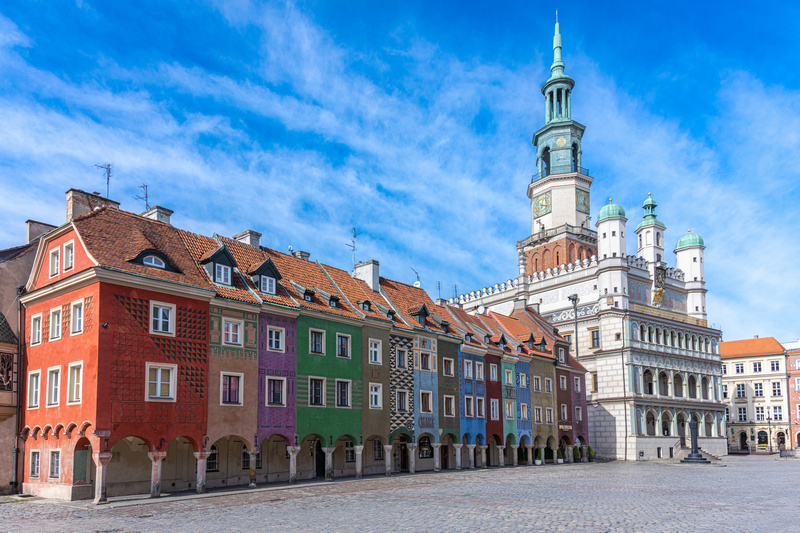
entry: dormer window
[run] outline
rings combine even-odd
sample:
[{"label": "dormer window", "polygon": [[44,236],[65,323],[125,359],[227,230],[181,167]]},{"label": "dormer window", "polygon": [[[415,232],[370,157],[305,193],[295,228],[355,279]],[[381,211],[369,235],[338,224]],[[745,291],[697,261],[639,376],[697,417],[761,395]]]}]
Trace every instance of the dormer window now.
[{"label": "dormer window", "polygon": [[333,298],[330,298],[329,304],[331,308],[338,308],[338,299],[336,299],[332,297]]},{"label": "dormer window", "polygon": [[425,326],[425,319],[424,315],[420,314],[419,316],[418,314],[418,321],[421,326]]},{"label": "dormer window", "polygon": [[215,281],[220,284],[231,285],[231,267],[221,264],[217,263],[215,266]]},{"label": "dormer window", "polygon": [[464,337],[466,342],[472,342],[472,338],[471,334],[467,333]]},{"label": "dormer window", "polygon": [[276,279],[272,277],[262,275],[260,278],[261,292],[268,294],[276,294]]},{"label": "dormer window", "polygon": [[488,345],[491,344],[491,339],[489,335],[486,335],[484,338],[484,343]]},{"label": "dormer window", "polygon": [[372,311],[371,310],[371,307],[369,302],[368,301],[364,301],[361,305],[363,311],[368,312]]},{"label": "dormer window", "polygon": [[313,292],[309,291],[306,291],[304,294],[304,300],[308,302],[312,302],[312,300]]},{"label": "dormer window", "polygon": [[166,263],[160,258],[154,255],[148,255],[143,258],[142,261],[145,266],[162,269],[166,269]]}]

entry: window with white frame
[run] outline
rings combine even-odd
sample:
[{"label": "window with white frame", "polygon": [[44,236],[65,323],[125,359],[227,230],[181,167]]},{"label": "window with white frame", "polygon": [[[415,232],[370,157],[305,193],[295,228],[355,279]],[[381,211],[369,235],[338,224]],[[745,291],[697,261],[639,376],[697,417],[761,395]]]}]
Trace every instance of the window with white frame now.
[{"label": "window with white frame", "polygon": [[308,395],[309,401],[309,405],[316,406],[325,406],[325,380],[321,378],[309,378]]},{"label": "window with white frame", "polygon": [[736,397],[738,398],[742,398],[746,397],[746,393],[745,384],[741,383],[740,384],[736,384]]},{"label": "window with white frame", "polygon": [[772,410],[773,412],[773,420],[776,421],[781,421],[783,420],[782,413],[782,406],[773,406]]},{"label": "window with white frame", "polygon": [[497,399],[491,399],[490,401],[491,417],[493,420],[498,420],[500,415],[499,414],[499,400]]},{"label": "window with white frame", "polygon": [[420,412],[425,413],[432,413],[432,393],[429,391],[420,391]]},{"label": "window with white frame", "polygon": [[50,311],[50,328],[49,337],[53,340],[61,338],[61,308],[57,308]]},{"label": "window with white frame", "polygon": [[380,365],[382,362],[381,356],[382,346],[382,341],[378,340],[370,339],[369,342],[369,362],[372,364],[376,364]]},{"label": "window with white frame", "polygon": [[231,267],[229,266],[217,263],[215,266],[215,282],[221,284],[227,285],[231,285]]},{"label": "window with white frame", "polygon": [[466,417],[474,417],[474,398],[471,396],[465,396],[464,399],[465,411],[464,413]]},{"label": "window with white frame", "polygon": [[325,331],[311,329],[309,332],[309,352],[313,354],[325,354]]},{"label": "window with white frame", "polygon": [[514,419],[514,402],[511,400],[506,400],[505,403],[505,415],[506,419]]},{"label": "window with white frame", "polygon": [[443,395],[444,407],[444,416],[451,417],[455,416],[454,400],[454,396]]},{"label": "window with white frame", "polygon": [[560,376],[559,378],[560,386],[561,390],[567,390],[567,380],[566,376]]},{"label": "window with white frame", "polygon": [[213,444],[209,450],[209,454],[206,459],[206,472],[219,472],[219,453],[218,448],[216,444]]},{"label": "window with white frame", "polygon": [[521,404],[520,405],[520,418],[523,420],[528,420],[528,405],[524,403],[523,403]]},{"label": "window with white frame", "polygon": [[371,409],[382,409],[382,384],[369,383],[369,405]]},{"label": "window with white frame", "polygon": [[34,315],[31,319],[31,328],[30,345],[36,345],[41,343],[42,331],[41,333],[42,321],[42,314],[37,314],[39,315]]},{"label": "window with white frame", "polygon": [[63,270],[66,271],[72,269],[74,265],[74,242],[70,241],[64,245],[64,249]]},{"label": "window with white frame", "polygon": [[725,409],[725,419],[726,423],[729,422],[730,422],[730,410],[727,406]]},{"label": "window with white frame", "polygon": [[575,410],[575,419],[578,423],[579,422],[583,420],[582,415],[582,408],[580,407],[576,407]]},{"label": "window with white frame", "polygon": [[736,374],[740,374],[744,373],[744,364],[742,363],[736,363],[735,366],[735,372]]},{"label": "window with white frame", "polygon": [[756,406],[755,409],[755,413],[756,421],[764,421],[765,419],[764,407],[762,406]]},{"label": "window with white frame", "polygon": [[546,408],[546,423],[549,424],[553,424],[553,409],[551,408]]},{"label": "window with white frame", "polygon": [[60,264],[60,251],[57,247],[56,249],[50,251],[49,260],[49,276],[54,277],[59,274]]},{"label": "window with white frame", "polygon": [[286,406],[286,379],[277,377],[267,377],[267,403],[271,406]]},{"label": "window with white frame", "polygon": [[800,421],[800,405],[797,405],[797,419],[799,419]]},{"label": "window with white frame", "polygon": [[268,328],[268,350],[275,352],[284,352],[284,345],[283,341],[284,337],[284,329],[270,326]]},{"label": "window with white frame", "polygon": [[382,441],[375,439],[373,442],[373,461],[379,461],[384,460],[384,451]]},{"label": "window with white frame", "polygon": [[580,392],[581,388],[581,385],[580,378],[576,376],[575,378],[574,376],[574,391],[576,392]]},{"label": "window with white frame", "polygon": [[754,383],[753,388],[754,386],[754,397],[763,397],[763,384],[761,383]]},{"label": "window with white frame", "polygon": [[723,399],[727,399],[728,397],[728,388],[727,384],[723,384],[722,387],[722,393]]},{"label": "window with white frame", "polygon": [[29,373],[28,378],[28,400],[27,409],[34,409],[39,407],[40,387],[40,371],[38,370]]},{"label": "window with white frame", "polygon": [[518,373],[520,385],[521,388],[527,388],[527,375],[523,373]]},{"label": "window with white frame", "polygon": [[147,393],[147,401],[154,401],[161,400],[170,401],[175,401],[175,389],[177,369],[177,365],[147,363],[148,386]]},{"label": "window with white frame", "polygon": [[780,371],[780,361],[776,360],[772,361],[770,361],[771,370],[772,372],[776,372]]},{"label": "window with white frame", "polygon": [[350,399],[350,381],[340,380],[336,380],[335,384],[336,390],[336,407],[350,407],[351,404]]},{"label": "window with white frame", "polygon": [[442,369],[444,377],[445,376],[451,376],[451,378],[454,374],[453,367],[453,359],[447,358],[443,358],[443,365]]},{"label": "window with white frame", "polygon": [[420,352],[420,370],[432,370],[431,363],[431,354],[427,352]]},{"label": "window with white frame", "polygon": [[564,421],[568,420],[568,409],[566,404],[561,404],[561,420],[565,420]]},{"label": "window with white frame", "polygon": [[239,373],[221,372],[221,404],[234,405],[241,405],[243,402],[242,394],[243,374]]},{"label": "window with white frame", "polygon": [[484,364],[481,362],[475,362],[475,378],[478,380],[483,381],[484,379]]},{"label": "window with white frame", "polygon": [[59,403],[60,375],[60,366],[48,369],[47,407],[57,406]]},{"label": "window with white frame", "polygon": [[485,398],[481,397],[477,397],[476,400],[476,413],[477,417],[481,418],[485,418]]},{"label": "window with white frame", "polygon": [[166,269],[166,262],[159,257],[154,255],[148,255],[143,258],[142,261],[145,266],[161,269]]},{"label": "window with white frame", "polygon": [[464,360],[464,375],[465,379],[472,379],[473,375],[473,362],[470,360]]},{"label": "window with white frame", "polygon": [[150,313],[151,317],[150,324],[150,333],[173,335],[175,331],[175,312],[176,306],[173,304],[151,301],[150,306]]},{"label": "window with white frame", "polygon": [[350,343],[351,339],[349,335],[337,333],[336,335],[337,351],[337,357],[350,358]]},{"label": "window with white frame", "polygon": [[407,402],[408,395],[407,391],[403,390],[396,390],[396,405],[398,411],[407,411],[408,407]]},{"label": "window with white frame", "polygon": [[761,362],[754,362],[752,363],[753,367],[753,373],[759,373],[762,371],[762,367]]},{"label": "window with white frame", "polygon": [[745,407],[739,407],[737,412],[738,418],[738,422],[746,422],[747,420],[747,408]]},{"label": "window with white frame", "polygon": [[538,376],[534,376],[533,379],[533,390],[536,391],[541,391],[541,378]]},{"label": "window with white frame", "polygon": [[542,408],[540,407],[534,407],[534,418],[536,423],[542,423]]},{"label": "window with white frame", "polygon": [[728,365],[725,364],[721,365],[722,369],[722,374],[725,375],[727,374],[727,366]]},{"label": "window with white frame", "polygon": [[498,381],[498,369],[496,364],[490,364],[490,380],[493,381]]},{"label": "window with white frame", "polygon": [[60,451],[51,451],[50,454],[49,477],[52,478],[60,478]]},{"label": "window with white frame", "polygon": [[407,351],[402,349],[398,349],[396,353],[396,364],[397,368],[406,368],[407,362]]},{"label": "window with white frame", "polygon": [[513,384],[513,371],[509,369],[506,369],[504,373],[505,375],[505,384],[509,386]]},{"label": "window with white frame", "polygon": [[67,402],[69,404],[77,404],[81,402],[82,392],[82,362],[77,362],[68,364],[68,379]]},{"label": "window with white frame", "polygon": [[83,301],[72,302],[71,307],[70,319],[71,325],[71,335],[81,334],[83,330]]},{"label": "window with white frame", "polygon": [[559,347],[558,352],[558,354],[559,362],[564,363],[565,361],[565,351],[563,347]]},{"label": "window with white frame", "polygon": [[552,393],[552,380],[549,378],[545,378],[545,392],[548,393]]},{"label": "window with white frame", "polygon": [[781,382],[772,382],[772,396],[774,397],[778,396],[782,396],[781,386]]},{"label": "window with white frame", "polygon": [[40,474],[40,450],[32,450],[30,456],[30,478],[39,478]]},{"label": "window with white frame", "polygon": [[260,278],[261,292],[272,295],[276,294],[276,279],[272,277],[268,276],[261,275]]},{"label": "window with white frame", "polygon": [[243,323],[242,321],[223,318],[223,343],[231,345],[241,345],[242,343],[241,334]]}]

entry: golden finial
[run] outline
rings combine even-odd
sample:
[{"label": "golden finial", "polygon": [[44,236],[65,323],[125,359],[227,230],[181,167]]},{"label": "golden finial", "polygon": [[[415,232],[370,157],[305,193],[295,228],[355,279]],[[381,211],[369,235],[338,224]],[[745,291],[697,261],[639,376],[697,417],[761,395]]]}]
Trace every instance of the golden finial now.
[{"label": "golden finial", "polygon": [[651,196],[651,194],[649,191],[648,196]]},{"label": "golden finial", "polygon": [[688,229],[688,233],[691,233],[692,230],[690,229]]},{"label": "golden finial", "polygon": [[613,202],[613,198],[609,198],[609,203],[612,203]]}]

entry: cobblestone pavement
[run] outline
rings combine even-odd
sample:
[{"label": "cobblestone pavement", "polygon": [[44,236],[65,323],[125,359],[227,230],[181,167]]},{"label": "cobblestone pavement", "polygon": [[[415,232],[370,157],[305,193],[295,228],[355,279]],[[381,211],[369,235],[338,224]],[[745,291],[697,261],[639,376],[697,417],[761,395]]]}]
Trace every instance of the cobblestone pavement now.
[{"label": "cobblestone pavement", "polygon": [[680,466],[656,462],[638,463],[620,462],[448,472],[412,476],[372,477],[360,481],[304,484],[283,490],[249,491],[191,499],[140,500],[141,505],[118,503],[92,508],[84,503],[63,503],[34,499],[0,504],[0,531],[431,531],[464,532],[481,531],[656,532],[800,531],[800,508],[796,501],[800,461],[780,460],[773,457],[729,457],[722,466]]}]

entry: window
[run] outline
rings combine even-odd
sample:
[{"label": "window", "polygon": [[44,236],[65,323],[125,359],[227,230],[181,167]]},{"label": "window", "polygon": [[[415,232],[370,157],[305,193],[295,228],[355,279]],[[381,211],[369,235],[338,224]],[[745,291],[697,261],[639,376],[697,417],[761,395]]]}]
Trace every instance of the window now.
[{"label": "window", "polygon": [[369,396],[370,408],[375,409],[382,409],[382,385],[370,383],[369,388]]},{"label": "window", "polygon": [[553,409],[551,408],[546,408],[546,423],[549,424],[553,424]]},{"label": "window", "polygon": [[755,407],[756,419],[756,421],[764,421],[765,419],[764,411],[764,407]]},{"label": "window", "polygon": [[220,284],[231,285],[231,269],[229,266],[220,264],[215,264],[215,281]]},{"label": "window", "polygon": [[67,403],[70,404],[76,404],[81,402],[82,390],[82,363],[71,363],[68,367],[68,380]]},{"label": "window", "polygon": [[334,297],[331,297],[329,301],[329,304],[331,308],[338,308],[338,299]]},{"label": "window", "polygon": [[73,335],[81,333],[83,329],[83,301],[72,303],[70,316],[71,326],[71,334]]},{"label": "window", "polygon": [[175,329],[174,327],[175,305],[156,302],[151,302],[151,333],[170,334],[174,334]]},{"label": "window", "polygon": [[175,375],[177,372],[177,365],[159,365],[147,363],[148,379],[148,400],[175,400]]},{"label": "window", "polygon": [[284,328],[277,328],[269,326],[268,329],[268,347],[270,351],[279,352],[284,352],[283,340],[284,336]]},{"label": "window", "polygon": [[61,312],[60,308],[51,310],[50,315],[50,339],[57,339],[61,337]]},{"label": "window", "polygon": [[430,391],[420,391],[420,411],[424,413],[432,413],[431,393]]},{"label": "window", "polygon": [[31,322],[31,331],[30,344],[32,345],[41,344],[41,328],[42,318],[41,313],[32,317]]},{"label": "window", "polygon": [[350,382],[337,380],[336,383],[336,389],[337,407],[350,407]]},{"label": "window", "polygon": [[444,416],[451,417],[455,416],[454,401],[454,396],[444,396]]},{"label": "window", "polygon": [[782,421],[782,406],[773,406],[773,420],[778,421]]},{"label": "window", "polygon": [[761,362],[753,362],[753,373],[760,373],[762,369],[761,366]]},{"label": "window", "polygon": [[520,386],[522,388],[527,388],[527,375],[523,373],[518,373]]},{"label": "window", "polygon": [[578,422],[582,421],[582,408],[580,407],[576,407],[575,410],[575,420]]},{"label": "window", "polygon": [[780,371],[780,362],[778,361],[772,361],[770,362],[771,370],[772,372],[776,372]]},{"label": "window", "polygon": [[593,372],[591,373],[592,381],[592,392],[598,392],[599,390],[598,386],[599,386],[598,378],[598,374],[597,372]]},{"label": "window", "polygon": [[521,404],[520,405],[520,418],[523,420],[528,420],[528,405],[524,403],[523,403]]},{"label": "window", "polygon": [[28,409],[34,409],[39,407],[40,371],[34,372],[30,372],[28,378]]},{"label": "window", "polygon": [[564,363],[565,361],[565,352],[563,347],[559,347],[558,352],[558,356],[559,362]]},{"label": "window", "polygon": [[337,344],[337,356],[339,357],[350,358],[350,335],[338,334],[338,332],[336,336]]},{"label": "window", "polygon": [[581,390],[581,382],[579,377],[574,377],[574,391],[576,392],[580,392]]},{"label": "window", "polygon": [[722,374],[725,375],[727,374],[727,365],[723,364],[722,367]]},{"label": "window", "polygon": [[64,253],[63,270],[66,271],[72,269],[74,265],[74,244],[72,240],[64,245]]},{"label": "window", "polygon": [[378,340],[369,339],[369,362],[372,364],[381,364],[381,354],[382,342]]},{"label": "window", "polygon": [[498,372],[497,365],[495,364],[490,364],[490,380],[493,381],[498,381]]},{"label": "window", "polygon": [[143,258],[143,264],[146,266],[162,269],[166,268],[165,262],[160,258],[154,255],[148,255]]},{"label": "window", "polygon": [[242,322],[223,318],[223,341],[225,344],[240,345],[242,344],[240,334]]},{"label": "window", "polygon": [[431,370],[431,357],[430,353],[424,352],[420,352],[420,366],[421,370]]},{"label": "window", "polygon": [[506,419],[513,419],[514,417],[514,402],[510,400],[506,400],[505,403],[505,415]]},{"label": "window", "polygon": [[746,422],[747,420],[747,411],[746,407],[739,407],[738,410],[738,422]]},{"label": "window", "polygon": [[738,398],[742,398],[746,397],[746,395],[745,384],[736,384],[736,397]]},{"label": "window", "polygon": [[309,378],[309,405],[321,406],[325,405],[324,398],[324,379],[314,378]]},{"label": "window", "polygon": [[533,379],[533,387],[534,391],[541,391],[541,378],[538,376],[534,376]]},{"label": "window", "polygon": [[722,395],[723,399],[727,399],[728,397],[728,388],[727,384],[723,384],[722,387]]},{"label": "window", "polygon": [[505,384],[508,385],[512,385],[513,383],[513,371],[506,368],[505,373]]},{"label": "window", "polygon": [[60,478],[60,451],[50,451],[50,457],[49,478]]},{"label": "window", "polygon": [[552,380],[549,378],[545,378],[545,392],[548,393],[552,393]]},{"label": "window", "polygon": [[251,461],[250,460],[250,453],[244,445],[242,448],[242,456],[241,460],[242,466],[242,470],[249,470]]},{"label": "window", "polygon": [[495,399],[491,399],[490,408],[491,406],[491,417],[494,421],[499,419],[499,400]]},{"label": "window", "polygon": [[30,478],[39,478],[40,474],[40,452],[37,450],[32,450],[30,457]]},{"label": "window", "polygon": [[475,362],[475,376],[477,380],[484,380],[484,364],[481,362]]},{"label": "window", "polygon": [[419,459],[433,458],[433,449],[429,437],[424,436],[419,439]]},{"label": "window", "polygon": [[763,387],[762,383],[754,383],[754,397],[763,397]]},{"label": "window", "polygon": [[534,416],[536,423],[542,423],[542,411],[541,407],[535,407],[534,410]]},{"label": "window", "polygon": [[594,348],[598,348],[600,345],[600,341],[599,330],[592,330],[591,333],[591,347]]},{"label": "window", "polygon": [[563,336],[564,338],[570,345],[571,347],[571,339],[572,335],[570,334],[564,334]]},{"label": "window", "polygon": [[55,249],[50,252],[49,261],[49,276],[52,277],[59,275],[60,255],[60,249]]},{"label": "window", "polygon": [[735,372],[736,374],[740,374],[744,373],[744,364],[742,363],[736,363],[735,366]]},{"label": "window", "polygon": [[476,413],[477,417],[482,418],[486,417],[485,416],[485,399],[481,397],[477,397],[479,398],[476,398]]},{"label": "window", "polygon": [[219,458],[218,449],[216,445],[212,445],[209,451],[209,454],[206,460],[206,472],[215,472],[219,471]]},{"label": "window", "polygon": [[[364,301],[361,305],[363,311],[368,312],[372,311],[371,310],[370,302]],[[376,441],[374,442],[378,442],[380,441]]]},{"label": "window", "polygon": [[725,419],[726,423],[729,422],[730,422],[730,410],[727,406],[725,409]]},{"label": "window", "polygon": [[319,330],[309,330],[309,349],[310,353],[317,354],[324,354],[324,332]]},{"label": "window", "polygon": [[286,406],[286,379],[272,377],[267,379],[267,401],[269,405],[276,406]]},{"label": "window", "polygon": [[308,302],[312,302],[312,293],[308,292],[305,292],[304,295],[304,300]]},{"label": "window", "polygon": [[448,376],[453,376],[453,360],[448,358],[443,358],[443,375]]},{"label": "window", "polygon": [[567,420],[568,414],[568,409],[566,404],[561,404],[561,419],[563,420]]},{"label": "window", "polygon": [[384,453],[383,446],[381,441],[376,438],[373,442],[373,461],[379,461],[384,459]]},{"label": "window", "polygon": [[781,390],[781,383],[779,382],[772,382],[772,395],[773,397],[782,395]]},{"label": "window", "polygon": [[241,404],[242,401],[240,393],[241,389],[242,374],[221,373],[221,404]]},{"label": "window", "polygon": [[406,350],[397,350],[397,367],[400,368],[406,368],[407,354]]},{"label": "window", "polygon": [[473,417],[474,398],[471,396],[465,396],[465,416],[468,417]]},{"label": "window", "polygon": [[57,406],[59,402],[60,372],[60,367],[55,367],[48,370],[48,378],[47,401],[47,406]]},{"label": "window", "polygon": [[472,377],[473,362],[465,359],[464,364],[464,374],[466,379],[471,379]]},{"label": "window", "polygon": [[398,390],[396,393],[396,402],[398,411],[407,411],[407,391],[403,390]]},{"label": "window", "polygon": [[261,292],[272,295],[276,294],[276,279],[272,277],[261,275],[260,280]]},{"label": "window", "polygon": [[560,386],[561,390],[567,390],[567,380],[566,376],[560,376],[559,378]]}]

